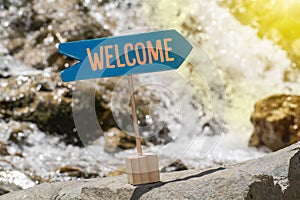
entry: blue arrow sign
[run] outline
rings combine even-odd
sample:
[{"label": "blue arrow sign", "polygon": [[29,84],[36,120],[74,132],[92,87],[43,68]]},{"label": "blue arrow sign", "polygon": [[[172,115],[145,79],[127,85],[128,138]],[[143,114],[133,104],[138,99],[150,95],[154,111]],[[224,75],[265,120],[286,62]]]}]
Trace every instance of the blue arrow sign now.
[{"label": "blue arrow sign", "polygon": [[61,72],[61,77],[64,82],[97,78],[112,77],[133,74],[146,73],[176,69],[180,66],[189,54],[192,49],[191,45],[184,37],[174,30],[166,30],[162,31],[112,37],[70,42],[60,44],[58,48],[59,53],[63,54],[71,58],[78,60],[79,62]]}]

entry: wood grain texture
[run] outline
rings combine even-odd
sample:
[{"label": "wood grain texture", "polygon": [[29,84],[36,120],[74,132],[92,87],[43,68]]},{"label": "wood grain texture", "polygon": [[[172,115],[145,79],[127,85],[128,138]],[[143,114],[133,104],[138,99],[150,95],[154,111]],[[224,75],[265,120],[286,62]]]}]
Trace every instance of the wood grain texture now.
[{"label": "wood grain texture", "polygon": [[160,179],[158,161],[157,155],[151,154],[147,154],[149,155],[145,155],[139,156],[140,155],[128,156],[126,158],[126,170],[128,181],[130,184],[135,185],[149,183],[157,182],[161,180]]}]

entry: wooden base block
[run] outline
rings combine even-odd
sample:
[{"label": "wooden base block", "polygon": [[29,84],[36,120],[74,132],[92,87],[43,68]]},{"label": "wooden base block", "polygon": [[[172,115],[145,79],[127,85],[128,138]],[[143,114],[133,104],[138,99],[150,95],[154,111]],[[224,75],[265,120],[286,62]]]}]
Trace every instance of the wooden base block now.
[{"label": "wooden base block", "polygon": [[158,182],[160,181],[160,177],[158,164],[158,160],[157,155],[151,154],[147,154],[140,156],[136,155],[132,156],[127,156],[126,159],[126,171],[128,180],[128,184],[129,183],[133,185],[136,185],[149,183]]}]

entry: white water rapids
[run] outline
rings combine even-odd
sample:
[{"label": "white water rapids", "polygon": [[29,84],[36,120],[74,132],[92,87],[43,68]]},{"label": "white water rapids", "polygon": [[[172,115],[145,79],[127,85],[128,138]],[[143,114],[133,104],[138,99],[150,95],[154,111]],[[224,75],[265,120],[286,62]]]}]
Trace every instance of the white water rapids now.
[{"label": "white water rapids", "polygon": [[[120,3],[110,2],[101,7],[91,0],[85,0],[85,5],[90,8],[90,14],[97,20],[116,35],[122,32],[139,27],[151,27],[161,29],[176,29],[186,37],[199,43],[217,68],[224,84],[226,97],[225,124],[226,131],[221,136],[214,148],[207,156],[203,158],[201,152],[203,142],[209,142],[211,138],[217,136],[203,136],[197,135],[188,128],[190,124],[196,123],[192,98],[183,86],[181,81],[169,82],[166,79],[164,84],[175,90],[181,101],[185,106],[184,121],[179,125],[174,115],[178,113],[178,107],[163,93],[159,94],[169,109],[162,115],[167,118],[170,130],[176,130],[182,125],[179,133],[170,132],[177,139],[166,146],[155,146],[145,147],[144,151],[155,152],[159,154],[161,167],[167,163],[179,157],[189,168],[202,168],[239,162],[265,155],[269,150],[248,147],[248,142],[252,129],[250,122],[250,117],[255,102],[259,99],[274,93],[295,93],[299,92],[295,84],[283,82],[284,70],[290,66],[290,61],[287,57],[285,52],[268,40],[258,38],[255,30],[247,26],[243,26],[230,14],[228,9],[219,6],[216,1],[198,0],[179,1],[163,0],[142,1],[130,0],[125,0]],[[104,174],[108,171],[112,171],[124,165],[124,155],[135,154],[135,149],[127,150],[113,155],[100,151],[93,146],[81,148],[63,144],[54,136],[50,136],[38,130],[35,125],[31,124],[34,133],[29,136],[30,146],[25,146],[23,151],[26,155],[22,158],[16,157],[10,161],[18,169],[32,169],[38,175],[44,178],[55,177],[55,167],[70,165],[79,165],[89,171],[100,171]],[[7,123],[1,122],[0,139],[5,140],[8,134],[13,122]],[[30,187],[35,184],[25,178],[18,182],[23,188]],[[141,81],[158,81],[158,75],[154,78],[149,75],[141,77]],[[100,139],[100,146],[105,142]],[[9,151],[14,152],[13,146]]]}]

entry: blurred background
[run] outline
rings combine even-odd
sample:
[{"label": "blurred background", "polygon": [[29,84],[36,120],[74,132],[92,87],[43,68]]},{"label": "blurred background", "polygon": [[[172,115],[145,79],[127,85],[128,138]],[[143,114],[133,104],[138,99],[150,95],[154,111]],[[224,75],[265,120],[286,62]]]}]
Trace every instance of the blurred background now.
[{"label": "blurred background", "polygon": [[[23,0],[0,0],[0,194],[31,187],[39,183],[78,179],[113,176],[124,173],[124,156],[135,153],[135,139],[119,126],[132,125],[126,121],[117,121],[118,117],[127,116],[129,108],[127,82],[118,78],[104,79],[98,82],[89,82],[79,86],[74,83],[63,83],[58,73],[76,62],[57,53],[58,43],[111,36],[145,27],[160,29],[175,29],[183,35],[201,45],[205,52],[199,57],[212,60],[210,64],[198,67],[212,67],[218,75],[216,82],[223,84],[206,87],[205,77],[200,78],[189,64],[182,66],[179,71],[188,83],[184,88],[184,81],[177,77],[176,72],[164,73],[135,77],[135,85],[143,85],[135,90],[137,101],[139,122],[140,126],[146,127],[143,132],[143,148],[147,151],[159,154],[161,171],[172,171],[197,168],[198,169],[235,163],[259,157],[300,140],[299,95],[300,41],[300,2],[296,0],[189,0],[185,1],[163,0]],[[96,111],[97,120],[103,130],[93,133],[87,133],[87,139],[82,141],[73,118],[73,107],[77,110],[92,109]],[[212,104],[211,96],[218,97],[219,109],[213,112],[220,117],[214,118],[209,108]],[[95,105],[86,104],[84,97],[92,94]],[[144,85],[145,81],[162,83],[168,87],[148,84]],[[178,106],[179,102],[185,106],[181,112]],[[194,88],[188,91],[186,87]]]}]

